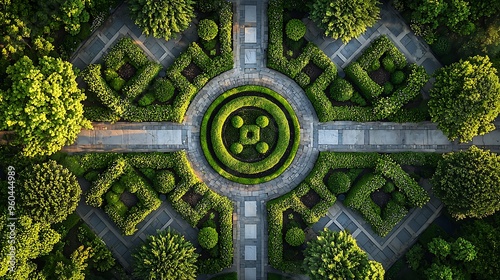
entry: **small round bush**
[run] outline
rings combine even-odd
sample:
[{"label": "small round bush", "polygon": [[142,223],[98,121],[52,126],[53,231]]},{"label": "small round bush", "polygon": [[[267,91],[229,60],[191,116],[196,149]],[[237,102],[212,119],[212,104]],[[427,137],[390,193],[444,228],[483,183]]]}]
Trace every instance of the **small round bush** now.
[{"label": "small round bush", "polygon": [[158,192],[158,193],[162,193],[165,194],[169,192],[175,188],[175,176],[171,171],[165,170],[161,171],[157,174],[155,188]]},{"label": "small round bush", "polygon": [[139,99],[138,103],[139,105],[144,107],[152,104],[156,99],[154,94],[152,93],[146,93],[144,96]]},{"label": "small round bush", "polygon": [[306,27],[304,23],[301,20],[297,19],[291,19],[286,25],[286,34],[288,38],[294,41],[298,41],[302,38],[303,38],[306,33]]},{"label": "small round bush", "polygon": [[110,82],[114,79],[119,77],[118,73],[115,70],[111,69],[106,69],[105,72],[105,80],[108,82]]},{"label": "small round bush", "polygon": [[382,59],[382,65],[385,70],[391,73],[393,73],[396,69],[395,64],[392,58],[387,56]]},{"label": "small round bush", "polygon": [[406,204],[406,198],[404,194],[399,191],[396,191],[391,194],[392,196],[392,200],[398,204],[403,206],[404,205]]},{"label": "small round bush", "polygon": [[397,85],[402,84],[405,79],[405,74],[401,71],[395,71],[391,76],[391,83]]},{"label": "small round bush", "polygon": [[337,101],[347,101],[353,97],[354,91],[353,87],[349,82],[344,79],[340,78],[336,78],[333,82],[331,86],[330,93],[332,98]]},{"label": "small round bush", "polygon": [[217,40],[215,37],[214,39],[206,41],[202,41],[202,44],[205,49],[209,51],[213,51],[212,50],[216,51],[215,49],[217,44]]},{"label": "small round bush", "polygon": [[292,227],[294,228],[290,228],[286,233],[285,239],[288,244],[292,246],[298,246],[302,245],[305,241],[305,233],[302,229],[297,227]]},{"label": "small round bush", "polygon": [[173,96],[175,91],[175,88],[170,80],[164,79],[157,79],[153,87],[153,91],[156,98],[159,102],[166,102],[170,100]]},{"label": "small round bush", "polygon": [[388,180],[382,189],[385,193],[390,193],[394,192],[395,188],[395,185],[391,182],[389,181]]},{"label": "small round bush", "polygon": [[213,248],[217,245],[218,241],[218,235],[217,230],[211,227],[205,227],[200,230],[198,234],[198,241],[201,247],[207,249],[211,249]]},{"label": "small round bush", "polygon": [[112,191],[108,191],[105,197],[108,204],[114,204],[119,200],[120,196],[114,192]]},{"label": "small round bush", "polygon": [[445,37],[439,37],[434,44],[431,45],[432,49],[438,57],[439,56],[443,56],[451,52],[451,45],[449,40]]},{"label": "small round bush", "polygon": [[336,195],[338,194],[345,193],[350,189],[351,185],[351,181],[349,177],[346,173],[340,172],[335,172],[329,176],[327,184],[330,191]]},{"label": "small round bush", "polygon": [[206,40],[206,41],[214,39],[217,36],[218,32],[218,27],[216,23],[212,20],[208,19],[204,19],[199,22],[198,29],[198,35],[202,40]]},{"label": "small round bush", "polygon": [[87,181],[92,182],[98,179],[99,175],[99,172],[94,170],[91,171],[84,175],[84,177]]},{"label": "small round bush", "polygon": [[269,119],[265,116],[260,116],[256,119],[256,123],[260,128],[264,128],[268,126],[269,124]]},{"label": "small round bush", "polygon": [[234,116],[231,120],[232,126],[235,128],[239,128],[243,126],[244,122],[244,120],[239,116]]},{"label": "small round bush", "polygon": [[265,142],[260,142],[256,144],[256,148],[257,152],[259,152],[261,154],[265,154],[269,149],[269,147],[267,143]]},{"label": "small round bush", "polygon": [[379,60],[377,59],[375,59],[370,66],[369,72],[370,71],[375,71],[379,69],[381,65]]},{"label": "small round bush", "polygon": [[233,143],[230,147],[231,152],[235,154],[240,154],[243,150],[243,145],[239,143]]},{"label": "small round bush", "polygon": [[126,187],[127,186],[123,185],[120,181],[115,182],[112,186],[112,191],[117,194],[120,195],[125,191]]},{"label": "small round bush", "polygon": [[117,78],[112,79],[110,83],[109,84],[110,87],[116,91],[120,91],[122,89],[126,82],[123,78],[119,77],[115,77]]},{"label": "small round bush", "polygon": [[384,86],[383,92],[385,95],[389,95],[394,90],[394,86],[389,82],[385,82],[383,88]]}]

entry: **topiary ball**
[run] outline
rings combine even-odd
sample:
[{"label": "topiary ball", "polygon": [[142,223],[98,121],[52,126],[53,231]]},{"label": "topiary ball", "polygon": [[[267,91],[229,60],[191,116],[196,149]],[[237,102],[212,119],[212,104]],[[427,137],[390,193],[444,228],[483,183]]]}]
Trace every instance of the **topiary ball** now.
[{"label": "topiary ball", "polygon": [[112,191],[117,194],[120,195],[125,191],[126,187],[127,186],[123,185],[120,181],[116,181],[118,182],[113,183],[112,187]]},{"label": "topiary ball", "polygon": [[264,128],[268,126],[269,124],[269,119],[265,116],[260,116],[256,119],[256,123],[260,128]]},{"label": "topiary ball", "polygon": [[218,32],[218,27],[216,23],[212,20],[208,19],[204,19],[199,22],[198,29],[198,35],[202,40],[206,40],[206,41],[214,39],[217,36]]},{"label": "topiary ball", "polygon": [[153,92],[156,98],[159,102],[166,102],[170,100],[174,95],[175,91],[175,88],[170,80],[164,79],[157,79],[154,84],[153,87]]},{"label": "topiary ball", "polygon": [[382,59],[382,65],[385,70],[391,73],[393,73],[395,70],[396,69],[395,64],[392,58],[387,56]]},{"label": "topiary ball", "polygon": [[327,182],[328,188],[330,191],[336,195],[348,192],[351,186],[351,181],[349,177],[346,173],[340,172],[334,172],[334,173],[330,175]]},{"label": "topiary ball", "polygon": [[290,228],[286,233],[285,239],[288,244],[295,247],[298,246],[302,245],[305,241],[305,233],[301,228],[297,227],[292,227],[294,228]]},{"label": "topiary ball", "polygon": [[257,142],[256,148],[257,152],[259,152],[261,154],[265,154],[269,149],[269,147],[267,143],[263,142],[259,142],[258,144]]},{"label": "topiary ball", "polygon": [[391,83],[397,85],[402,84],[405,79],[405,74],[401,71],[395,71],[391,76]]},{"label": "topiary ball", "polygon": [[211,227],[205,227],[200,230],[198,234],[198,241],[201,247],[207,249],[211,249],[213,248],[217,245],[218,241],[218,235],[217,230]]},{"label": "topiary ball", "polygon": [[396,191],[391,193],[392,199],[394,202],[402,206],[404,206],[406,203],[406,196],[402,193],[400,191]]},{"label": "topiary ball", "polygon": [[369,72],[370,71],[375,71],[379,69],[381,65],[379,59],[375,59],[370,66]]},{"label": "topiary ball", "polygon": [[159,193],[165,194],[171,191],[175,188],[175,176],[171,171],[165,170],[159,172],[156,177],[155,188],[158,192]]},{"label": "topiary ball", "polygon": [[108,204],[115,204],[120,198],[120,196],[114,192],[112,191],[108,191],[110,192],[107,192],[105,197]]},{"label": "topiary ball", "polygon": [[385,193],[392,193],[395,189],[395,185],[391,182],[389,181],[388,180],[382,189]]},{"label": "topiary ball", "polygon": [[239,116],[234,116],[231,120],[232,126],[235,128],[239,128],[243,126],[244,122],[244,120]]},{"label": "topiary ball", "polygon": [[294,41],[299,41],[306,33],[306,27],[304,23],[301,20],[297,19],[291,19],[286,25],[286,34],[288,38]]},{"label": "topiary ball", "polygon": [[348,101],[353,96],[354,90],[353,86],[347,81],[346,80],[341,78],[338,78],[333,81],[331,86],[330,91],[331,96],[334,100],[343,102],[344,101]]},{"label": "topiary ball", "polygon": [[394,86],[389,82],[385,82],[383,87],[383,89],[384,87],[383,92],[385,95],[389,95],[394,90]]},{"label": "topiary ball", "polygon": [[243,150],[243,145],[239,143],[233,143],[230,147],[231,152],[233,152],[235,154],[240,154]]}]

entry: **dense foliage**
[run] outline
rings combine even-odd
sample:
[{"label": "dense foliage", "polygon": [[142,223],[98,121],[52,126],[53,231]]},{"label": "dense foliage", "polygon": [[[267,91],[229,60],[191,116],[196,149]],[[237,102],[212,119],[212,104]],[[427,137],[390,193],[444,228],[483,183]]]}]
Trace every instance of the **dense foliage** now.
[{"label": "dense foliage", "polygon": [[435,175],[433,177],[433,186],[434,194],[440,198],[452,216],[457,219],[462,219],[471,217],[480,218],[493,214],[500,209],[500,158],[497,154],[481,150],[473,145],[469,150],[465,151],[455,152],[443,155],[443,160],[439,162]]},{"label": "dense foliage", "polygon": [[130,12],[130,14],[135,23],[142,29],[144,34],[163,39],[168,40],[189,27],[189,25],[195,16],[194,11],[194,1],[190,0],[184,0],[180,1],[176,0],[162,0],[158,1],[154,0],[128,0]]},{"label": "dense foliage", "polygon": [[20,198],[22,201],[22,208],[33,220],[37,222],[53,224],[65,220],[68,215],[74,212],[80,200],[81,192],[80,186],[75,176],[67,169],[51,160],[45,163],[35,165],[29,168],[22,173],[22,192],[20,192]]},{"label": "dense foliage", "polygon": [[440,69],[438,71],[435,76],[435,82],[430,92],[431,98],[429,102],[430,113],[433,121],[438,123],[438,126],[449,139],[453,140],[457,139],[462,142],[470,141],[474,136],[484,134],[496,129],[492,122],[500,112],[500,84],[496,69],[492,67],[489,57],[475,56],[466,60],[462,60]]},{"label": "dense foliage", "polygon": [[137,249],[133,254],[135,262],[134,269],[134,275],[141,279],[196,279],[197,267],[196,263],[198,256],[193,245],[182,236],[169,230],[160,232],[156,235],[149,236],[146,242]]},{"label": "dense foliage", "polygon": [[294,41],[299,41],[306,33],[306,27],[304,23],[301,20],[297,19],[291,19],[286,25],[286,33],[288,38]]},{"label": "dense foliage", "polygon": [[368,261],[368,256],[357,244],[355,239],[346,231],[336,232],[325,229],[326,230],[320,232],[316,240],[308,242],[305,254],[304,265],[308,274],[312,280],[335,279],[384,279],[384,271],[381,265],[370,266],[372,261]]},{"label": "dense foliage", "polygon": [[344,0],[340,1],[326,0],[315,0],[312,6],[310,14],[310,18],[321,28],[325,30],[325,35],[337,39],[341,38],[344,43],[350,42],[350,40],[359,36],[366,31],[367,28],[373,26],[379,18],[380,11],[379,2],[376,0]]},{"label": "dense foliage", "polygon": [[73,144],[82,128],[91,128],[90,122],[83,117],[83,107],[81,103],[86,97],[78,87],[72,64],[49,56],[40,58],[37,65],[29,58],[25,56],[6,69],[11,83],[6,91],[0,91],[0,130],[11,130],[16,132],[15,144],[22,145],[25,156],[48,155],[53,154],[66,145]]},{"label": "dense foliage", "polygon": [[201,247],[202,247],[206,249],[211,249],[215,247],[217,245],[218,241],[218,234],[215,228],[209,227],[205,227],[200,230],[198,234],[198,241]]},{"label": "dense foliage", "polygon": [[199,22],[199,24],[197,29],[198,33],[198,36],[203,40],[211,40],[213,39],[217,36],[218,30],[217,24],[212,20],[208,19],[204,19]]}]

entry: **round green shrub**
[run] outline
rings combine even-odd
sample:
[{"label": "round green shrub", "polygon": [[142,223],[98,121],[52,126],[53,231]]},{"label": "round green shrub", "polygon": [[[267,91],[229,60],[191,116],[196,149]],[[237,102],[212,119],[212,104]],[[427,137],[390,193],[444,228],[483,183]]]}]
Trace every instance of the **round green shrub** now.
[{"label": "round green shrub", "polygon": [[217,245],[218,241],[218,235],[217,230],[211,227],[205,227],[200,230],[198,234],[198,241],[201,247],[207,249],[211,249],[213,248]]},{"label": "round green shrub", "polygon": [[117,78],[112,79],[110,83],[109,84],[112,89],[116,91],[120,91],[122,89],[126,82],[123,78],[119,77],[115,77]]},{"label": "round green shrub", "polygon": [[243,126],[244,122],[244,120],[239,116],[234,116],[231,120],[232,126],[235,128],[239,128]]},{"label": "round green shrub", "polygon": [[437,56],[443,56],[451,52],[451,44],[447,37],[439,37],[434,44],[431,45],[432,50],[434,51]]},{"label": "round green shrub", "polygon": [[389,82],[385,82],[383,87],[384,87],[383,93],[386,95],[388,95],[394,90],[394,86]]},{"label": "round green shrub", "polygon": [[112,191],[117,194],[120,195],[125,191],[126,187],[127,186],[123,185],[120,181],[115,182],[112,186]]},{"label": "round green shrub", "polygon": [[385,70],[391,73],[393,73],[396,69],[395,63],[391,57],[390,57],[387,56],[382,59],[382,65]]},{"label": "round green shrub", "polygon": [[330,91],[331,96],[334,100],[341,101],[347,101],[352,98],[352,97],[354,93],[354,89],[352,85],[347,81],[346,80],[341,78],[336,78],[332,83]]},{"label": "round green shrub", "polygon": [[243,150],[243,145],[239,143],[233,143],[230,147],[231,152],[233,152],[235,154],[240,154]]},{"label": "round green shrub", "polygon": [[260,116],[256,119],[256,123],[260,128],[264,128],[268,126],[269,124],[269,119],[265,116]]},{"label": "round green shrub", "polygon": [[175,88],[170,80],[164,79],[157,79],[153,87],[153,92],[156,98],[159,102],[166,102],[168,101],[174,96]]},{"label": "round green shrub", "polygon": [[305,241],[305,233],[301,228],[297,227],[292,227],[294,228],[290,228],[286,233],[285,239],[288,244],[292,246],[298,246],[302,245]]},{"label": "round green shrub", "polygon": [[105,80],[108,82],[110,82],[116,78],[120,77],[119,76],[117,72],[115,70],[111,69],[106,69],[105,72]]},{"label": "round green shrub", "polygon": [[306,33],[306,27],[304,23],[301,20],[297,19],[291,19],[286,25],[286,34],[288,38],[294,41],[298,41],[302,38],[303,38]]},{"label": "round green shrub", "polygon": [[330,191],[336,195],[338,194],[345,193],[350,189],[351,185],[351,181],[349,177],[346,173],[340,172],[334,172],[329,176],[327,184]]},{"label": "round green shrub", "polygon": [[388,180],[382,189],[385,193],[390,193],[394,192],[395,188],[395,185],[391,182],[389,181]]},{"label": "round green shrub", "polygon": [[202,41],[202,44],[205,49],[209,51],[215,50],[217,44],[217,40],[215,37],[214,39],[206,41]]},{"label": "round green shrub", "polygon": [[267,143],[265,142],[260,142],[256,144],[256,148],[257,152],[259,152],[261,154],[265,154],[269,149],[269,147]]},{"label": "round green shrub", "polygon": [[405,74],[401,71],[395,71],[395,72],[391,74],[391,83],[397,85],[402,84],[405,79]]},{"label": "round green shrub", "polygon": [[375,59],[370,66],[369,72],[370,71],[375,71],[379,69],[381,65],[379,59]]},{"label": "round green shrub", "polygon": [[163,170],[158,173],[156,179],[155,189],[160,193],[166,194],[173,190],[175,187],[175,176],[172,172],[167,170]]},{"label": "round green shrub", "polygon": [[146,93],[143,97],[142,96],[138,102],[139,105],[144,107],[152,104],[156,99],[155,100],[155,95],[152,93]]},{"label": "round green shrub", "polygon": [[119,195],[112,191],[108,191],[105,197],[108,204],[114,204],[120,199],[120,195]]},{"label": "round green shrub", "polygon": [[206,40],[206,41],[214,39],[217,36],[218,32],[218,27],[216,23],[212,20],[208,19],[204,19],[199,22],[198,29],[198,35],[202,40]]},{"label": "round green shrub", "polygon": [[99,175],[99,172],[94,170],[91,171],[84,175],[84,177],[87,181],[92,182],[98,179]]},{"label": "round green shrub", "polygon": [[399,191],[394,191],[396,192],[392,192],[392,200],[398,204],[404,206],[406,203],[406,196],[402,193]]}]

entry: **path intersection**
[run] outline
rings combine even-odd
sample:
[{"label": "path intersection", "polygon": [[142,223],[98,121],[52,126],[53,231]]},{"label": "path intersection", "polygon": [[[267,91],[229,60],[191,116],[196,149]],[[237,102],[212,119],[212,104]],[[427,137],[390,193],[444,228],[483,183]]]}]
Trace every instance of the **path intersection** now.
[{"label": "path intersection", "polygon": [[[266,67],[267,33],[267,1],[233,0],[233,32],[234,68],[214,78],[196,95],[189,108],[184,123],[94,123],[94,130],[83,130],[74,144],[65,148],[65,152],[165,152],[185,150],[196,173],[209,187],[233,200],[235,208],[233,233],[235,250],[233,266],[225,271],[237,271],[240,279],[266,279],[266,272],[277,272],[268,265],[267,250],[267,216],[265,203],[292,190],[305,178],[312,168],[320,151],[337,151],[341,152],[358,151],[393,152],[408,151],[447,152],[465,149],[474,144],[496,152],[500,152],[500,129],[476,138],[468,144],[450,143],[434,123],[376,123],[336,122],[320,123],[312,106],[302,89],[293,81],[284,75]],[[293,163],[281,176],[269,182],[253,186],[247,186],[232,182],[220,176],[209,166],[201,150],[199,136],[201,120],[206,109],[218,95],[229,89],[243,84],[255,84],[268,87],[282,94],[289,102],[297,114],[301,128],[300,146]],[[333,230],[348,229],[371,258],[382,263],[386,269],[399,258],[416,239],[419,234],[441,213],[442,204],[431,195],[431,201],[422,208],[413,209],[385,238],[377,236],[359,214],[347,208],[339,200],[329,209],[328,214],[311,228],[316,232],[326,227]],[[441,66],[422,40],[413,35],[398,13],[386,4],[382,8],[381,18],[374,27],[370,28],[361,36],[344,45],[340,41],[324,37],[321,32],[311,21],[304,19],[308,30],[306,38],[316,44],[334,61],[342,77],[341,69],[354,60],[373,39],[383,34],[387,35],[406,56],[409,61],[424,66],[428,73],[432,73]],[[119,38],[128,36],[135,40],[150,58],[161,63],[166,69],[191,41],[197,38],[195,22],[180,36],[169,41],[144,36],[141,31],[130,19],[126,5],[121,5],[103,26],[99,29],[81,46],[72,59],[73,64],[80,69],[91,63],[98,63]],[[132,259],[131,254],[134,248],[157,230],[171,227],[182,233],[193,243],[197,243],[197,231],[184,221],[162,196],[163,204],[138,226],[138,232],[132,236],[123,236],[103,210],[87,206],[83,199],[76,211],[82,218],[106,243],[123,266],[130,271]],[[89,188],[88,184],[81,182],[84,191]],[[424,183],[426,189],[430,191],[430,184]],[[209,279],[206,275],[198,279]]]}]

